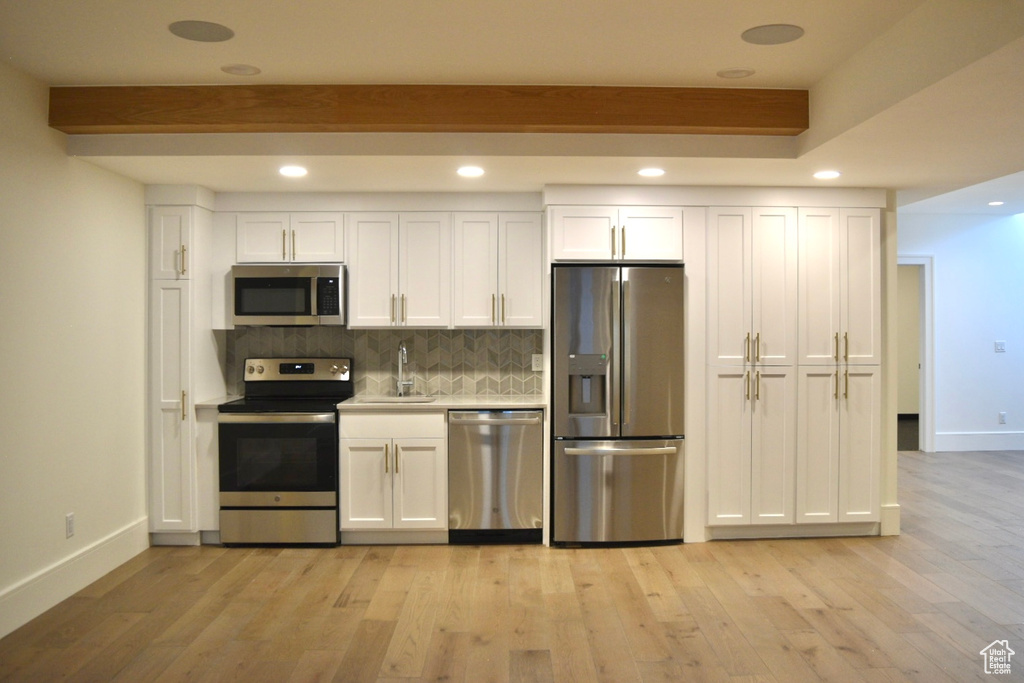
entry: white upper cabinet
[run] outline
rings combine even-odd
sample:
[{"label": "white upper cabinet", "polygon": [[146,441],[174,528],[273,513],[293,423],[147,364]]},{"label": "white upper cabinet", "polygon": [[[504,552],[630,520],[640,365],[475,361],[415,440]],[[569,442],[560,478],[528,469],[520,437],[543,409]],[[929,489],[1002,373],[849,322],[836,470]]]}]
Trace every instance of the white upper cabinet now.
[{"label": "white upper cabinet", "polygon": [[150,279],[168,280],[187,279],[191,277],[191,266],[192,216],[193,206],[153,206],[149,208],[150,240]]},{"label": "white upper cabinet", "polygon": [[801,364],[824,364],[841,363],[875,365],[881,363],[880,212],[876,209],[801,209],[799,218],[800,282],[799,317],[799,351]]},{"label": "white upper cabinet", "polygon": [[747,364],[790,365],[796,362],[797,316],[796,312],[798,279],[796,210],[792,208],[716,208],[708,211],[707,242],[708,312],[707,319],[708,362],[717,365],[742,365]]},{"label": "white upper cabinet", "polygon": [[683,255],[682,239],[683,209],[678,207],[557,206],[549,207],[549,224],[551,232],[552,260],[625,260],[648,261],[680,261]]},{"label": "white upper cabinet", "polygon": [[450,286],[451,280],[451,216],[447,213],[363,213],[351,214],[347,235],[347,247],[351,262],[348,271],[348,327],[395,327],[400,326],[444,328],[449,326],[451,318]]},{"label": "white upper cabinet", "polygon": [[320,262],[344,262],[344,214],[337,212],[273,212],[269,213],[238,213],[236,228],[236,262],[241,263]]},{"label": "white upper cabinet", "polygon": [[457,327],[543,327],[543,296],[544,274],[541,216],[535,213],[455,213],[453,217],[453,324]]}]

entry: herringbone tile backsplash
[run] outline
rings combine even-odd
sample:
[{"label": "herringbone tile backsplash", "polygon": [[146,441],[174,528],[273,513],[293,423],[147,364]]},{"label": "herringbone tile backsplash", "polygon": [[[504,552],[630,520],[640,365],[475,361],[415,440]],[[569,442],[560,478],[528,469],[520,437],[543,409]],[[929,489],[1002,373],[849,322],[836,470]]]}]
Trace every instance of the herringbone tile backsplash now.
[{"label": "herringbone tile backsplash", "polygon": [[531,370],[532,355],[542,353],[543,335],[542,330],[399,330],[383,329],[353,330],[329,327],[240,327],[226,333],[227,387],[243,394],[242,367],[246,358],[291,357],[343,357],[352,359],[356,395],[390,395],[396,392],[398,345],[404,340],[408,350],[408,371],[415,383],[414,393],[448,396],[513,396],[542,394],[542,373]]}]

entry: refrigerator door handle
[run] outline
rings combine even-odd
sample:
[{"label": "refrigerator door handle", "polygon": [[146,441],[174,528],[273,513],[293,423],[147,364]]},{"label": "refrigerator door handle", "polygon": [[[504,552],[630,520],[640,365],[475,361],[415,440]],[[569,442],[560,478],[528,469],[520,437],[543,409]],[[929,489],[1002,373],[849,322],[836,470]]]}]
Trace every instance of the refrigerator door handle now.
[{"label": "refrigerator door handle", "polygon": [[609,403],[609,415],[612,427],[617,428],[607,436],[618,437],[623,397],[619,383],[622,360],[621,354],[623,347],[621,341],[621,313],[622,301],[620,297],[621,285],[621,270],[617,272],[611,283],[612,291],[611,301],[612,307],[611,315],[612,331],[612,341],[607,378],[608,395],[611,399]]},{"label": "refrigerator door handle", "polygon": [[665,447],[643,448],[605,448],[601,447],[581,448],[568,447],[563,450],[566,455],[583,456],[602,456],[606,455],[621,456],[671,455],[678,454],[678,448],[674,446],[667,446]]},{"label": "refrigerator door handle", "polygon": [[[624,426],[631,422],[631,394],[633,383],[631,368],[632,364],[631,359],[621,358],[622,378],[621,400],[622,404],[622,417],[621,421]],[[630,321],[630,312],[628,307],[630,284],[627,278],[622,283],[622,293],[621,302],[622,314],[621,319]],[[624,325],[623,330],[623,336],[622,351],[633,348],[632,325]]]}]

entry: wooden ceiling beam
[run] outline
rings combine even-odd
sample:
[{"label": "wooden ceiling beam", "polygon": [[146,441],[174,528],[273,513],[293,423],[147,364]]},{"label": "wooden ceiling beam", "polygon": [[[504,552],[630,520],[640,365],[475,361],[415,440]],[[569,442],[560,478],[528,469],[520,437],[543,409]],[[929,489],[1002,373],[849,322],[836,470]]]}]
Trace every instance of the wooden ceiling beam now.
[{"label": "wooden ceiling beam", "polygon": [[463,132],[775,135],[796,136],[808,128],[808,93],[802,90],[578,86],[412,85],[257,85],[253,86],[142,86],[56,87],[50,88],[49,126],[69,134],[352,132]]}]

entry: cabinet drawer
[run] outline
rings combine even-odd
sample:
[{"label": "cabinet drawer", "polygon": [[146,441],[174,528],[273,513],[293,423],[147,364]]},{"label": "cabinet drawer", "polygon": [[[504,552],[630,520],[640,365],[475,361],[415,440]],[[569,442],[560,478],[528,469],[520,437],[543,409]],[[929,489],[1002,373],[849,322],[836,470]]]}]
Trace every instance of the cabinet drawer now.
[{"label": "cabinet drawer", "polygon": [[390,410],[378,413],[342,413],[339,418],[340,438],[444,438],[446,434],[445,412]]}]

